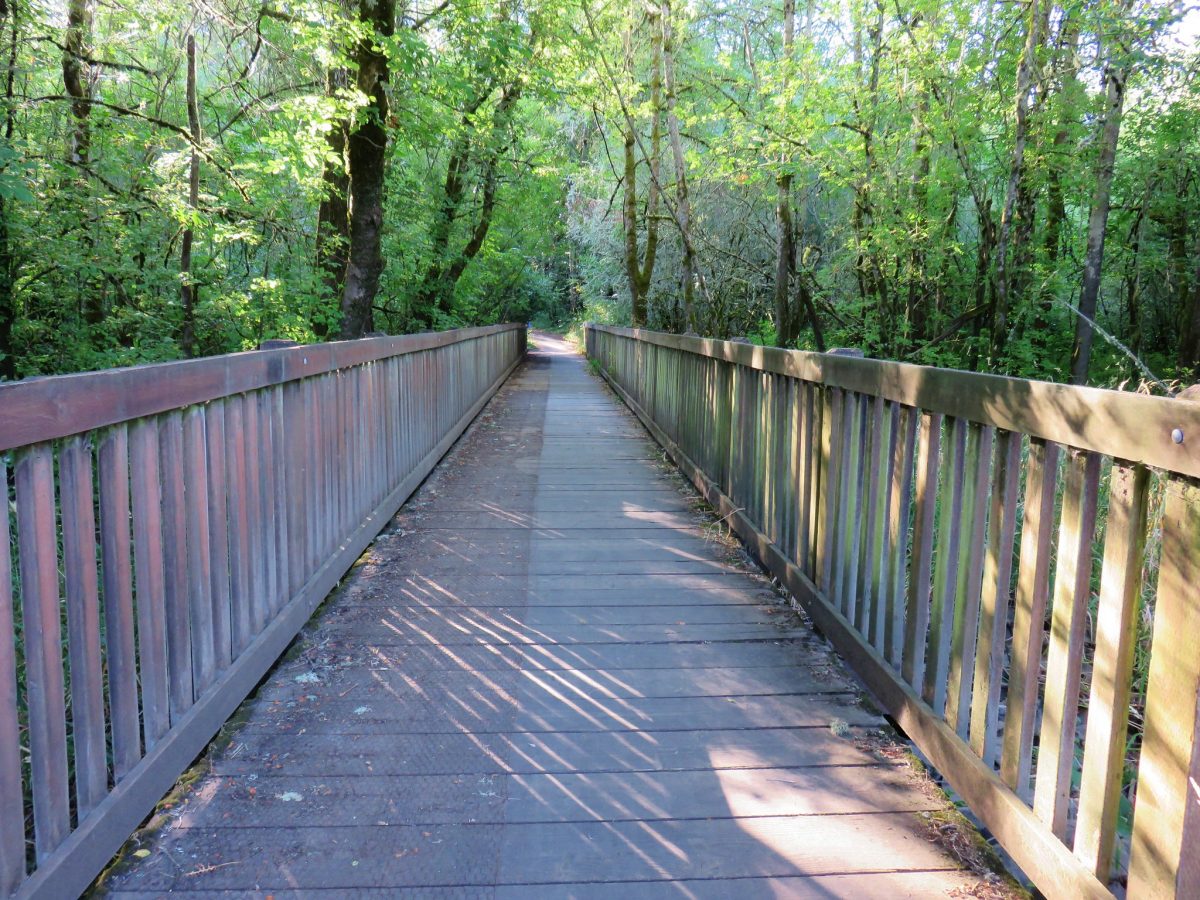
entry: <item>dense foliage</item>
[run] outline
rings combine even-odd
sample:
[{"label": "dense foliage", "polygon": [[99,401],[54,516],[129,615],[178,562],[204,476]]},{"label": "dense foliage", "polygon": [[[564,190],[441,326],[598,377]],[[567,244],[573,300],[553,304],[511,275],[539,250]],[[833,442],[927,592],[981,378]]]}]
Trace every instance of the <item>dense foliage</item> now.
[{"label": "dense foliage", "polygon": [[1164,0],[1075,2],[701,0],[640,3],[548,0],[205,2],[128,4],[128,0],[0,0],[0,378],[248,349],[267,338],[315,340],[530,318],[548,325],[589,318],[813,348],[852,344],[875,356],[1106,384],[1190,377],[1200,364],[1200,91],[1195,11]]}]

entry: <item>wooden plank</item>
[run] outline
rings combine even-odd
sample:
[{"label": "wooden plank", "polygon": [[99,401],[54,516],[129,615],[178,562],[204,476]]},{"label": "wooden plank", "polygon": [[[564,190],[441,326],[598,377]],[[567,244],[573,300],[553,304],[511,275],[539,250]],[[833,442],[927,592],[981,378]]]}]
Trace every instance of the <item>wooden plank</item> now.
[{"label": "wooden plank", "polygon": [[866,465],[866,500],[862,562],[858,584],[859,596],[855,625],[859,632],[867,636],[869,642],[876,646],[881,632],[879,611],[882,607],[880,590],[882,581],[880,568],[883,564],[882,547],[887,484],[887,463],[891,455],[889,451],[895,436],[888,426],[891,420],[884,401],[879,398],[872,398],[868,431],[868,451]]},{"label": "wooden plank", "polygon": [[130,527],[129,463],[128,429],[122,425],[108,430],[100,439],[98,454],[98,471],[100,500],[101,542],[105,628],[105,650],[108,680],[109,721],[112,739],[112,762],[114,781],[120,781],[141,758],[141,748],[133,598],[132,546]]},{"label": "wooden plank", "polygon": [[1012,566],[1012,551],[1015,538],[1022,438],[1010,432],[1002,432],[998,440],[986,553],[981,591],[979,635],[979,647],[976,652],[970,717],[969,742],[972,750],[991,766],[998,758],[999,748],[998,725],[999,700],[1004,666]]},{"label": "wooden plank", "polygon": [[289,566],[289,594],[293,596],[306,579],[304,520],[305,513],[303,488],[306,483],[306,459],[303,423],[304,419],[304,390],[301,384],[291,383],[283,386],[283,420],[287,429],[286,452],[287,539]]},{"label": "wooden plank", "polygon": [[930,626],[923,694],[936,713],[941,714],[945,711],[950,652],[953,633],[961,547],[968,423],[962,419],[954,419],[950,426],[951,445],[948,449],[949,465],[944,468],[940,496],[940,511],[937,540],[937,549],[931,600]]},{"label": "wooden plank", "polygon": [[[802,558],[800,525],[802,508],[805,504],[805,487],[803,467],[804,452],[803,441],[803,407],[804,385],[793,379],[787,379],[787,389],[788,442],[787,447],[788,473],[785,504],[786,530],[784,546],[793,560],[800,564]],[[696,427],[710,442],[713,428],[707,420],[705,408],[701,408],[697,413]],[[713,471],[711,454],[707,454],[704,464],[709,471]],[[711,365],[710,361],[697,358],[698,362]]]},{"label": "wooden plank", "polygon": [[273,524],[275,531],[276,560],[277,572],[276,581],[278,594],[274,610],[281,609],[292,596],[292,588],[290,584],[291,548],[289,541],[289,523],[290,507],[287,494],[287,437],[284,427],[284,386],[277,386],[269,390],[271,427],[274,444],[272,460],[274,465]]},{"label": "wooden plank", "polygon": [[16,456],[15,467],[17,524],[22,602],[23,650],[35,845],[38,863],[46,859],[66,838],[70,830],[65,694],[60,634],[58,564],[53,449],[48,443],[22,449]]},{"label": "wooden plank", "polygon": [[0,384],[0,407],[7,413],[0,421],[0,450],[51,440],[220,398],[379,359],[425,351],[490,334],[525,330],[523,325],[498,325],[476,328],[325,343],[285,349],[239,353],[229,355]]},{"label": "wooden plank", "polygon": [[313,377],[302,382],[304,394],[303,407],[303,419],[305,459],[305,482],[302,493],[304,508],[303,530],[305,543],[304,548],[304,572],[314,571],[319,567],[321,557],[318,542],[319,500],[320,483],[318,466],[319,462],[318,446],[319,432],[316,381]]},{"label": "wooden plank", "polygon": [[889,662],[898,669],[901,665],[903,653],[905,607],[906,567],[910,513],[912,502],[918,411],[901,406],[897,426],[898,437],[892,461],[887,530],[887,553],[888,557],[886,615],[883,632],[884,654]]},{"label": "wooden plank", "polygon": [[186,490],[184,506],[188,525],[187,564],[188,611],[190,619],[193,687],[195,696],[199,696],[214,682],[217,667],[212,588],[213,562],[209,513],[210,491],[208,482],[207,441],[205,411],[202,407],[192,407],[183,414],[183,467]]},{"label": "wooden plank", "polygon": [[206,427],[205,431],[207,464],[209,543],[211,558],[211,605],[212,636],[216,669],[221,672],[231,664],[233,656],[231,616],[229,541],[229,498],[227,486],[228,469],[227,452],[228,444],[225,428],[225,401],[219,400],[209,405],[206,411]]},{"label": "wooden plank", "polygon": [[834,585],[836,523],[838,516],[838,501],[841,479],[840,475],[843,411],[843,392],[836,390],[827,390],[824,399],[820,492],[821,530],[818,538],[820,583],[823,589],[831,593]]},{"label": "wooden plank", "polygon": [[253,639],[253,626],[251,610],[251,568],[249,534],[249,512],[247,458],[244,422],[244,405],[239,397],[226,400],[225,413],[227,510],[229,553],[232,658],[236,660]]},{"label": "wooden plank", "polygon": [[800,513],[801,568],[815,580],[817,576],[816,559],[816,540],[819,520],[820,476],[820,461],[818,455],[818,446],[822,436],[822,427],[820,423],[820,395],[817,386],[805,383],[803,406],[804,419],[803,432],[804,437],[802,462],[804,475],[804,494],[802,498]]},{"label": "wooden plank", "polygon": [[1092,564],[1091,551],[1095,528],[1101,459],[1097,454],[1071,453],[1067,465],[1063,506],[1057,550],[1057,565],[1046,671],[1046,685],[1042,713],[1034,803],[1034,810],[1060,838],[1066,839],[1067,808],[1071,793],[1077,719]]},{"label": "wooden plank", "polygon": [[135,423],[130,434],[131,486],[135,568],[138,647],[138,671],[141,688],[144,749],[148,753],[169,729],[170,721],[166,626],[164,603],[165,587],[164,583],[160,485],[158,428],[155,419],[142,419]]},{"label": "wooden plank", "polygon": [[1200,440],[1173,441],[1172,434],[1177,428],[1187,435],[1200,434],[1200,406],[1166,398],[893,362],[788,350],[592,324],[593,329],[624,335],[654,346],[674,347],[708,357],[857,392],[1038,437],[1045,441],[1068,445],[1200,478]]},{"label": "wooden plank", "polygon": [[[265,623],[278,609],[281,597],[278,582],[278,549],[276,545],[275,503],[278,490],[275,481],[276,462],[270,389],[265,389],[254,394],[261,446],[260,459],[260,485],[261,507],[263,518],[261,527],[264,576],[264,593],[262,599]],[[343,533],[339,527],[338,534]]]},{"label": "wooden plank", "polygon": [[1001,775],[1005,783],[1025,799],[1029,799],[1033,732],[1038,702],[1038,692],[1043,640],[1043,625],[1048,594],[1050,552],[1059,451],[1058,445],[1032,440],[1029,452],[1013,630],[1001,767]]},{"label": "wooden plank", "polygon": [[160,466],[163,538],[164,598],[170,692],[171,721],[181,717],[194,699],[190,621],[188,605],[188,533],[185,494],[182,428],[182,416],[175,412],[159,419]]},{"label": "wooden plank", "polygon": [[246,526],[245,541],[249,580],[245,598],[250,636],[257,635],[267,623],[265,596],[266,585],[265,578],[266,562],[263,541],[262,475],[263,459],[256,394],[245,394],[240,399],[242,426],[244,434],[246,476],[245,492],[246,504]]},{"label": "wooden plank", "polygon": [[9,499],[7,466],[4,454],[0,454],[0,498],[3,502],[3,512],[0,516],[0,895],[10,895],[24,878],[26,837],[20,737],[21,730],[18,715],[17,656],[12,573],[11,568],[12,549],[9,522]]},{"label": "wooden plank", "polygon": [[1111,470],[1104,553],[1096,617],[1095,642],[1074,847],[1075,855],[1104,882],[1109,879],[1115,840],[1120,793],[1123,782],[1134,650],[1137,634],[1136,619],[1142,583],[1141,575],[1147,528],[1149,473],[1144,467],[1117,464]]},{"label": "wooden plank", "polygon": [[929,625],[931,593],[931,567],[934,538],[934,523],[942,425],[942,416],[937,413],[922,412],[920,422],[919,451],[916,475],[916,519],[913,532],[912,571],[909,581],[908,607],[905,616],[903,661],[902,670],[904,680],[915,687],[923,683],[924,678],[926,638]]},{"label": "wooden plank", "polygon": [[986,527],[988,507],[987,495],[995,434],[994,428],[972,424],[968,440],[966,463],[967,476],[964,515],[969,518],[970,526],[965,552],[964,563],[960,568],[955,605],[955,617],[947,692],[946,721],[965,740],[969,734],[969,712],[972,695],[971,679],[978,650],[978,633],[982,586],[984,580]]},{"label": "wooden plank", "polygon": [[1128,889],[1130,899],[1177,896],[1179,874],[1195,871],[1181,866],[1181,855],[1195,857],[1195,843],[1183,846],[1184,827],[1190,812],[1200,800],[1190,768],[1195,757],[1195,744],[1198,727],[1197,698],[1200,693],[1200,655],[1196,651],[1196,637],[1200,632],[1200,600],[1196,587],[1200,582],[1200,487],[1177,478],[1167,481],[1161,525],[1162,542],[1139,775],[1135,805]]},{"label": "wooden plank", "polygon": [[89,439],[79,435],[64,442],[59,454],[59,477],[62,519],[63,560],[65,575],[72,741],[77,815],[82,819],[104,798],[108,788],[107,751],[103,692],[104,676],[101,648],[97,544],[92,475],[92,457]]},{"label": "wooden plank", "polygon": [[[1180,844],[1182,848],[1193,848],[1200,845],[1200,710],[1198,708],[1192,742],[1192,754],[1187,785],[1189,792],[1185,801],[1186,807],[1183,818],[1182,833]],[[1176,879],[1176,897],[1200,897],[1200,859],[1196,853],[1182,852]]]},{"label": "wooden plank", "polygon": [[853,423],[854,435],[852,442],[848,471],[851,495],[846,506],[845,571],[841,604],[848,618],[855,620],[859,615],[858,577],[861,563],[864,523],[866,518],[865,501],[868,410],[867,397],[858,397]]},{"label": "wooden plank", "polygon": [[841,409],[838,424],[840,435],[837,441],[837,472],[832,495],[835,499],[831,517],[827,520],[831,526],[831,538],[830,553],[832,564],[831,600],[844,611],[847,603],[846,577],[848,569],[854,519],[852,486],[857,480],[857,472],[854,466],[857,456],[856,437],[859,403],[858,395],[846,393],[841,396]]}]

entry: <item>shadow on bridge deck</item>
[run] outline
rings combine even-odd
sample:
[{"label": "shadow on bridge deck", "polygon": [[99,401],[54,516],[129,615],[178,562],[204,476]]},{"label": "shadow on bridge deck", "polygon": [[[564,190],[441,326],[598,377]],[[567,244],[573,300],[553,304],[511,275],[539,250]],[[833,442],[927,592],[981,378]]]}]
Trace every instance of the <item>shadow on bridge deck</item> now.
[{"label": "shadow on bridge deck", "polygon": [[978,881],[928,839],[927,813],[943,805],[897,764],[871,754],[857,737],[879,724],[843,670],[762,580],[701,526],[705,520],[642,429],[567,345],[539,334],[537,348],[311,624],[214,748],[204,774],[140,838],[149,855],[122,865],[103,885],[113,896],[130,898],[181,890],[200,896],[396,896],[463,897],[925,897],[974,888]]}]

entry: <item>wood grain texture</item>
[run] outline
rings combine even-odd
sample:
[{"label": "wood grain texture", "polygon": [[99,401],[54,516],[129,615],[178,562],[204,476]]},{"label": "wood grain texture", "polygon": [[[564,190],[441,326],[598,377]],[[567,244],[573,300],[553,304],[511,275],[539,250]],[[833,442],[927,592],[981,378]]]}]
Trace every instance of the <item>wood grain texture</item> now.
[{"label": "wood grain texture", "polygon": [[1189,435],[1200,435],[1200,404],[1177,403],[1167,398],[900,363],[773,348],[641,330],[590,325],[596,331],[632,339],[646,345],[673,348],[756,369],[781,373],[803,380],[866,394],[1015,432],[1200,478],[1200,440],[1175,443],[1171,434],[1177,427]]},{"label": "wood grain texture", "polygon": [[1074,853],[1104,881],[1109,878],[1116,834],[1119,798],[1122,787],[1136,630],[1136,618],[1142,583],[1142,562],[1146,540],[1149,474],[1145,467],[1116,464],[1112,468],[1101,580],[1096,615],[1096,631],[1077,821],[1074,840]]},{"label": "wood grain texture", "polygon": [[61,637],[53,447],[48,444],[39,444],[17,453],[15,467],[17,528],[19,545],[25,682],[35,847],[38,863],[48,858],[69,834],[70,824],[65,694]]},{"label": "wood grain texture", "polygon": [[1166,485],[1166,501],[1161,523],[1163,548],[1160,565],[1138,787],[1135,805],[1128,886],[1131,899],[1177,896],[1179,875],[1195,871],[1180,863],[1195,854],[1195,842],[1184,845],[1184,824],[1196,824],[1194,808],[1200,800],[1193,777],[1197,727],[1197,697],[1200,693],[1200,655],[1196,651],[1196,637],[1200,632],[1200,506],[1200,488],[1191,483],[1171,478]]},{"label": "wood grain texture", "polygon": [[0,405],[7,413],[0,421],[0,450],[46,441],[258,389],[388,357],[425,351],[523,329],[518,325],[497,325],[451,331],[318,344],[278,350],[255,351],[201,359],[52,377],[0,385]]},{"label": "wood grain texture", "polygon": [[64,442],[59,455],[59,479],[61,502],[63,555],[66,595],[67,640],[76,810],[80,818],[87,815],[104,798],[108,788],[104,700],[104,675],[101,646],[99,581],[97,567],[97,541],[93,487],[91,446],[85,438],[75,437]]},{"label": "wood grain texture", "polygon": [[[11,564],[11,541],[9,515],[0,515],[0,893],[8,894],[14,891],[25,875],[24,787],[22,777],[20,725],[18,714],[17,655]],[[9,501],[7,463],[0,454],[0,496],[7,511]]]},{"label": "wood grain texture", "polygon": [[1039,679],[1043,651],[1044,621],[1049,589],[1050,552],[1060,447],[1036,441],[1031,443],[1028,460],[1018,575],[1012,631],[1010,667],[1000,777],[1024,799],[1031,799],[1032,746],[1039,695]]},{"label": "wood grain texture", "polygon": [[122,425],[107,430],[100,439],[97,468],[99,485],[101,564],[103,579],[107,681],[114,781],[120,781],[141,758],[141,750],[133,595],[132,544],[130,525],[129,467],[128,429]]},{"label": "wood grain texture", "polygon": [[1034,810],[1060,838],[1066,839],[1067,817],[1075,758],[1075,747],[1088,601],[1092,570],[1092,542],[1095,528],[1101,459],[1095,454],[1075,452],[1067,460],[1063,505],[1057,548],[1054,601],[1051,614],[1034,803]]},{"label": "wood grain texture", "polygon": [[1017,507],[1020,485],[1022,438],[1010,432],[1002,432],[998,438],[981,594],[978,644],[975,657],[969,732],[969,743],[972,750],[988,764],[994,764],[999,758],[998,715],[1005,659],[1012,572],[1012,561],[1017,519]]},{"label": "wood grain texture", "polygon": [[920,418],[919,443],[916,477],[916,519],[913,528],[911,573],[909,579],[908,605],[905,613],[902,675],[908,684],[918,688],[923,682],[926,662],[926,641],[929,628],[931,596],[931,570],[934,547],[934,528],[942,427],[942,415],[935,413],[923,413]]}]

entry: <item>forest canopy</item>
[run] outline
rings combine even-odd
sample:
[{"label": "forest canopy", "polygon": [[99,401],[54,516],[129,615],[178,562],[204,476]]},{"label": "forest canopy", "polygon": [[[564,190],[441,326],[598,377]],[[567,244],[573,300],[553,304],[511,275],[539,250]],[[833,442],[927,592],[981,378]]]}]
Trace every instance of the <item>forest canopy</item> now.
[{"label": "forest canopy", "polygon": [[295,0],[0,0],[0,379],[253,349],[265,339],[315,341],[510,321],[565,327],[587,319],[811,349],[851,345],[874,357],[1153,390],[1200,375],[1200,11],[1176,1],[900,0]]}]

